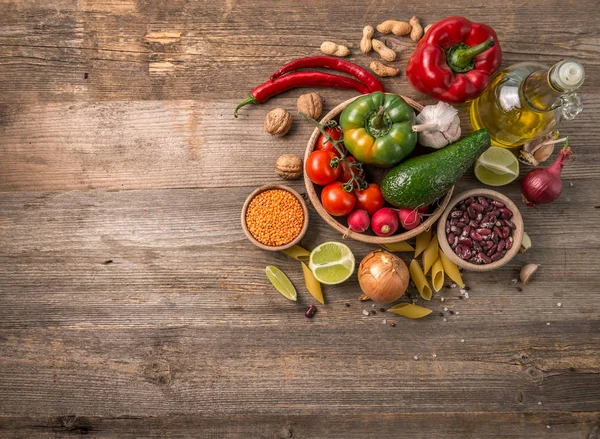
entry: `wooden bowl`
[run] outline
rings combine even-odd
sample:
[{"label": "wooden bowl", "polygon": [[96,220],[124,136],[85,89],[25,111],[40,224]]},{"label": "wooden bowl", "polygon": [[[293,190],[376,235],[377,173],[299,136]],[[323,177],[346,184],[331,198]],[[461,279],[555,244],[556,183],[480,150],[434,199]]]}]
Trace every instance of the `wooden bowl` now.
[{"label": "wooden bowl", "polygon": [[[467,270],[478,271],[490,271],[501,267],[509,262],[518,252],[521,246],[524,230],[523,220],[518,208],[510,199],[497,191],[486,189],[474,189],[462,193],[453,198],[441,217],[437,229],[437,233],[439,245],[441,249],[449,259],[459,266]],[[511,221],[515,224],[516,229],[512,231],[513,245],[507,252],[503,258],[498,261],[487,264],[477,265],[461,259],[448,244],[445,227],[446,221],[453,207],[461,201],[473,196],[485,196],[501,202],[514,213]]]},{"label": "wooden bowl", "polygon": [[[253,191],[247,198],[243,206],[241,214],[241,220],[242,228],[248,240],[261,249],[271,251],[280,251],[291,247],[299,242],[304,236],[308,228],[309,218],[309,213],[306,203],[300,194],[288,186],[275,184],[268,184],[260,187]],[[279,246],[269,246],[261,243],[254,238],[248,229],[246,222],[246,214],[251,200],[260,193],[273,189],[284,190],[292,194],[299,202],[302,208],[304,216],[304,220],[302,228],[297,237],[289,243]]]},{"label": "wooden bowl", "polygon": [[[332,227],[344,235],[359,241],[375,244],[389,244],[408,240],[431,228],[435,222],[442,214],[449,202],[453,192],[454,185],[442,199],[438,200],[438,206],[423,223],[414,229],[386,237],[382,237],[372,234],[360,233],[352,231],[344,223],[332,216],[324,209],[314,184],[308,177],[305,170],[304,179],[307,193],[312,204],[321,217]],[[357,96],[338,105],[323,117],[320,123],[325,124],[326,122],[339,116],[344,109],[352,102],[362,96]],[[308,142],[303,163],[306,164],[308,157],[313,150],[317,139],[320,133],[316,127]],[[423,105],[407,97],[401,96],[411,107],[418,111],[423,110]]]}]

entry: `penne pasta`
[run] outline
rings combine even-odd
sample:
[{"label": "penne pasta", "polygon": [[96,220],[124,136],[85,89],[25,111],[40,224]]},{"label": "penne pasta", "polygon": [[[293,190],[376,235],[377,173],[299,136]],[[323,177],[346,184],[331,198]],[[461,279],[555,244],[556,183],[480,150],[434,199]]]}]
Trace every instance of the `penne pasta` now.
[{"label": "penne pasta", "polygon": [[415,248],[406,242],[401,242],[386,244],[382,244],[381,247],[388,251],[393,252],[408,252],[413,251],[416,249]]},{"label": "penne pasta", "polygon": [[432,313],[430,309],[413,304],[401,303],[390,308],[386,311],[393,313],[409,318],[414,319],[418,319],[426,316]]},{"label": "penne pasta", "polygon": [[425,249],[428,245],[431,239],[431,230],[426,230],[420,234],[416,236],[415,252],[414,256],[415,258],[419,256]]},{"label": "penne pasta", "polygon": [[442,261],[438,256],[438,259],[433,263],[431,271],[431,276],[433,289],[437,292],[443,287],[444,279],[444,271]]},{"label": "penne pasta", "polygon": [[463,289],[465,285],[463,281],[459,270],[457,265],[453,262],[445,255],[443,251],[439,251],[439,257],[442,263],[445,274],[457,284]]},{"label": "penne pasta", "polygon": [[422,298],[426,300],[430,300],[432,296],[432,291],[426,279],[422,269],[417,260],[413,259],[410,264],[409,268],[410,276],[420,294]]},{"label": "penne pasta", "polygon": [[297,245],[295,245],[287,249],[280,251],[290,257],[300,261],[308,261],[310,256],[310,252],[307,250]]},{"label": "penne pasta", "polygon": [[324,304],[324,299],[320,282],[316,279],[314,275],[307,265],[303,262],[301,262],[304,276],[305,282],[306,287],[309,292],[319,303]]},{"label": "penne pasta", "polygon": [[439,245],[436,234],[431,239],[427,247],[423,252],[422,260],[424,273],[427,274],[435,261],[438,259],[439,249]]}]

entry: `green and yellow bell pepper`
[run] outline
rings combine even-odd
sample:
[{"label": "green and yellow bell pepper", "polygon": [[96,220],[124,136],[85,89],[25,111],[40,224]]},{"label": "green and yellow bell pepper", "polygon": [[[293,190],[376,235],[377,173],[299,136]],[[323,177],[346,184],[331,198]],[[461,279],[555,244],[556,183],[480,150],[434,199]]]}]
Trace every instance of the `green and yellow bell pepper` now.
[{"label": "green and yellow bell pepper", "polygon": [[359,162],[381,166],[392,166],[398,163],[413,151],[417,142],[417,135],[412,129],[415,117],[413,109],[398,95],[375,92],[356,99],[346,107],[340,117],[340,126],[343,131],[344,145]]}]

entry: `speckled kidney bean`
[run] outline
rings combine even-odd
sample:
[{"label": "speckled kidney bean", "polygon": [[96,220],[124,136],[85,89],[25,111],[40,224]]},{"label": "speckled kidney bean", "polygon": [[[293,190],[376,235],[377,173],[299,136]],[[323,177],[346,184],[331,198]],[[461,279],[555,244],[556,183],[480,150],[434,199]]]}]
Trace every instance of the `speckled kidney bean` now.
[{"label": "speckled kidney bean", "polygon": [[469,236],[475,241],[482,241],[483,239],[481,235],[474,230],[471,230]]},{"label": "speckled kidney bean", "polygon": [[502,207],[504,208],[499,208],[499,212],[502,218],[512,218],[513,214],[508,208]]},{"label": "speckled kidney bean", "polygon": [[514,230],[516,229],[516,225],[511,221],[508,219],[503,219],[504,225],[508,226],[510,229]]},{"label": "speckled kidney bean", "polygon": [[489,202],[487,201],[485,197],[480,196],[479,195],[477,199],[479,203],[479,204],[484,207],[484,208],[489,206]]},{"label": "speckled kidney bean", "polygon": [[497,244],[492,243],[492,247],[490,249],[486,250],[486,253],[489,257],[497,251]]},{"label": "speckled kidney bean", "polygon": [[487,228],[478,228],[477,227],[476,232],[482,235],[490,235],[491,233],[491,231]]},{"label": "speckled kidney bean", "polygon": [[475,220],[479,225],[482,221],[483,215],[482,213],[478,213],[475,219]]},{"label": "speckled kidney bean", "polygon": [[451,219],[449,224],[451,225],[449,226],[456,226],[458,222],[458,219],[457,218],[453,218],[454,219]]},{"label": "speckled kidney bean", "polygon": [[462,229],[458,228],[458,227],[454,225],[450,227],[450,231],[456,235],[460,235],[462,233]]},{"label": "speckled kidney bean", "polygon": [[492,230],[494,231],[492,232],[499,236],[503,235],[502,234],[501,230],[499,226],[494,226]]},{"label": "speckled kidney bean", "polygon": [[476,220],[470,220],[468,223],[469,226],[474,228],[478,226],[478,224],[474,221]]},{"label": "speckled kidney bean", "polygon": [[484,210],[484,206],[481,206],[483,205],[476,203],[472,203],[470,207],[475,211],[479,213],[483,212]]},{"label": "speckled kidney bean", "polygon": [[503,239],[498,242],[497,250],[500,251],[504,250],[506,243],[507,242]]},{"label": "speckled kidney bean", "polygon": [[466,231],[466,235],[463,236],[468,236],[471,230],[471,226],[467,225],[463,228],[463,235]]},{"label": "speckled kidney bean", "polygon": [[447,236],[447,240],[450,246],[451,245],[452,245],[454,241],[455,236],[451,231]]},{"label": "speckled kidney bean", "polygon": [[508,238],[507,237],[506,243],[505,250],[508,250],[507,251],[511,249],[513,245],[514,241],[513,237],[512,236]]},{"label": "speckled kidney bean", "polygon": [[503,226],[501,230],[501,236],[505,239],[507,239],[510,235],[510,228],[506,226]]},{"label": "speckled kidney bean", "polygon": [[492,241],[488,241],[485,243],[484,250],[486,251],[490,250],[494,245],[494,242]]},{"label": "speckled kidney bean", "polygon": [[494,262],[495,262],[503,258],[505,254],[505,252],[497,252],[490,256],[490,260]]},{"label": "speckled kidney bean", "polygon": [[455,252],[460,258],[464,259],[463,255],[465,248],[459,245],[454,248]]},{"label": "speckled kidney bean", "polygon": [[482,260],[487,264],[491,263],[493,261],[487,255],[481,252],[477,254],[477,257]]},{"label": "speckled kidney bean", "polygon": [[463,216],[463,213],[465,213],[461,210],[457,210],[450,213],[450,218],[461,218],[459,217]]},{"label": "speckled kidney bean", "polygon": [[473,244],[471,239],[462,237],[461,236],[458,240],[458,244],[464,246],[468,248],[472,247]]},{"label": "speckled kidney bean", "polygon": [[472,219],[475,219],[477,215],[476,211],[474,210],[473,205],[470,205],[467,209],[468,216]]},{"label": "speckled kidney bean", "polygon": [[455,225],[458,227],[462,229],[466,226],[466,223],[465,223],[461,221],[460,221]]},{"label": "speckled kidney bean", "polygon": [[496,233],[492,233],[491,238],[493,242],[497,244],[501,238],[500,236],[495,234]]},{"label": "speckled kidney bean", "polygon": [[464,201],[464,203],[466,206],[472,205],[471,204],[476,201],[475,200],[474,197],[471,197],[467,199]]},{"label": "speckled kidney bean", "polygon": [[501,208],[506,206],[501,202],[496,200],[492,200],[491,203],[493,206]]}]

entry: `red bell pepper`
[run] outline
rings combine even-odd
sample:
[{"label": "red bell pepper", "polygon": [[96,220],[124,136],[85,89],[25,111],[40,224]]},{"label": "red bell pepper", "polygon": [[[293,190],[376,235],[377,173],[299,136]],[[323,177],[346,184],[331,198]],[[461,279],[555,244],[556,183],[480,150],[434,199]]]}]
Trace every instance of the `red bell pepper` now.
[{"label": "red bell pepper", "polygon": [[499,69],[502,61],[502,53],[496,34],[492,28],[484,24],[472,22],[463,17],[454,16],[443,19],[434,24],[419,42],[407,65],[407,76],[415,88],[435,98],[446,102],[459,103],[474,99],[480,95],[490,83],[491,76]]}]

